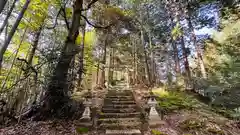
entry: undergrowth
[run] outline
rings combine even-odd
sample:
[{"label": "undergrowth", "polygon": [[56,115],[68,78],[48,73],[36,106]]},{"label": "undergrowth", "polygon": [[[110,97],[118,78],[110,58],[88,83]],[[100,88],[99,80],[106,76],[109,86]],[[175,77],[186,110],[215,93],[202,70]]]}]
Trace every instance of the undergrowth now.
[{"label": "undergrowth", "polygon": [[178,91],[168,91],[162,88],[157,89],[153,90],[153,92],[157,97],[158,104],[158,108],[162,110],[162,111],[167,113],[172,112],[176,110],[180,110],[185,109],[190,110],[194,108],[196,108],[197,102],[197,100],[190,96],[189,96],[182,92]]},{"label": "undergrowth", "polygon": [[240,119],[240,111],[237,111],[221,107],[216,107],[209,105],[206,104],[203,106],[204,103],[203,103],[199,101],[193,96],[189,95],[185,92],[184,91],[172,90],[167,90],[164,88],[158,88],[152,90],[157,99],[158,103],[157,109],[162,112],[166,114],[167,113],[169,113],[185,109],[186,110],[191,110],[195,108],[200,108],[210,110],[223,116],[231,119],[238,120]]},{"label": "undergrowth", "polygon": [[240,120],[240,112],[234,111],[236,110],[231,110],[226,108],[220,107],[214,107],[213,106],[212,111],[221,115],[230,119],[236,120]]}]

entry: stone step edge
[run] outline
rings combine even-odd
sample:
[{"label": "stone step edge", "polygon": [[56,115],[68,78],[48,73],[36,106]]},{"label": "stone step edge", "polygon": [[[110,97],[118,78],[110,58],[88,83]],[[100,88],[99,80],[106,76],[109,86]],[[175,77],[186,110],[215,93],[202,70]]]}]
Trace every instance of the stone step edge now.
[{"label": "stone step edge", "polygon": [[134,134],[141,134],[141,131],[138,129],[134,129],[130,130],[106,130],[106,134],[108,135],[111,134],[109,135],[113,134],[115,135],[118,134],[120,135],[123,134],[129,135]]},{"label": "stone step edge", "polygon": [[113,122],[118,121],[120,122],[121,121],[128,121],[133,122],[131,121],[135,122],[138,121],[136,122],[141,122],[141,119],[139,118],[101,118],[103,119],[98,119],[98,121],[106,122],[107,121],[115,121]]},{"label": "stone step edge", "polygon": [[137,109],[135,108],[126,108],[122,109],[116,108],[102,107],[102,111],[123,111],[121,112],[129,111],[137,111]]},{"label": "stone step edge", "polygon": [[140,115],[142,113],[138,112],[135,112],[131,113],[100,113],[100,115]]},{"label": "stone step edge", "polygon": [[100,116],[98,117],[103,118],[113,118],[111,117],[120,118],[127,118],[131,117],[132,118],[136,118],[140,117],[141,113],[139,112],[136,112],[132,113],[104,113],[100,114]]},{"label": "stone step edge", "polygon": [[141,126],[142,122],[141,124],[141,121],[134,121],[128,122],[122,121],[118,121],[118,123],[108,123],[104,122],[98,126],[102,127],[100,126],[107,127],[137,127]]}]

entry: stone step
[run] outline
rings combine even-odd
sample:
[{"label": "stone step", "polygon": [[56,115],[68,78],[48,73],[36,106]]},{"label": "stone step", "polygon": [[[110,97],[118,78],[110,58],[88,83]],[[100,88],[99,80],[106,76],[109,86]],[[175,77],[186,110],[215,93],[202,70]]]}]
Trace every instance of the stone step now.
[{"label": "stone step", "polygon": [[90,122],[80,122],[75,125],[79,127],[84,127],[91,128],[92,126],[91,120]]},{"label": "stone step", "polygon": [[110,93],[106,94],[107,98],[109,96],[121,96],[119,97],[126,96],[134,96],[130,93],[113,93],[111,94]]},{"label": "stone step", "polygon": [[135,104],[135,101],[133,100],[126,101],[116,100],[106,100],[105,99],[104,104]]},{"label": "stone step", "polygon": [[[107,90],[110,91],[133,91],[131,89],[122,87],[116,87],[118,88],[114,88]],[[121,89],[116,89],[119,88]]]},{"label": "stone step", "polygon": [[125,96],[129,95],[132,95],[132,91],[110,91],[106,94],[110,96],[113,95],[122,95],[120,96],[127,95]]},{"label": "stone step", "polygon": [[110,108],[108,109],[113,108],[117,108],[122,109],[125,108],[123,109],[128,108],[137,108],[137,105],[135,104],[106,104],[102,107],[106,108]]},{"label": "stone step", "polygon": [[134,100],[133,96],[108,96],[104,99],[106,100],[119,101],[133,101]]},{"label": "stone step", "polygon": [[133,113],[100,113],[99,119],[100,118],[140,118],[141,115],[140,112],[135,112]]},{"label": "stone step", "polygon": [[134,129],[130,130],[106,130],[106,135],[141,135],[141,131],[138,129]]},{"label": "stone step", "polygon": [[135,123],[133,122],[137,123],[141,123],[141,122],[140,118],[106,118],[102,119],[99,119],[98,122],[99,124],[104,123],[110,124],[111,123],[119,123],[122,124],[120,123],[125,123],[125,124],[129,122],[131,123]]},{"label": "stone step", "polygon": [[121,123],[103,123],[99,125],[99,128],[102,129],[119,129],[117,130],[126,129],[141,129],[141,122],[125,122]]},{"label": "stone step", "polygon": [[130,113],[137,112],[137,109],[135,108],[130,108],[120,109],[116,108],[118,109],[114,108],[102,108],[102,112],[105,113]]}]

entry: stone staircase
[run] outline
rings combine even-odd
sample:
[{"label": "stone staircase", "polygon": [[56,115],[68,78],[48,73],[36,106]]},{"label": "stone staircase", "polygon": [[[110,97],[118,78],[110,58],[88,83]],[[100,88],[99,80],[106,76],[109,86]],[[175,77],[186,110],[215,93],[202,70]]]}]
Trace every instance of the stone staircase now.
[{"label": "stone staircase", "polygon": [[99,116],[97,124],[98,124],[98,129],[105,132],[106,135],[141,135],[141,128],[142,124],[141,119],[141,112],[139,111],[134,99],[133,95],[131,90],[109,90],[109,91],[104,100],[104,104],[100,113]]}]

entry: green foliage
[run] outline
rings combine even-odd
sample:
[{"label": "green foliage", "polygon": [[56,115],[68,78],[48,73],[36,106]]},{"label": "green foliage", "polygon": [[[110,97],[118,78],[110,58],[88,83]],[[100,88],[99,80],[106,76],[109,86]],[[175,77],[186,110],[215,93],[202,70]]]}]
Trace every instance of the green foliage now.
[{"label": "green foliage", "polygon": [[182,29],[181,31],[181,27],[179,23],[177,23],[175,27],[173,29],[171,33],[174,40],[175,40],[183,34]]},{"label": "green foliage", "polygon": [[[94,30],[90,30],[92,31],[87,31],[85,34],[84,40],[84,44],[87,46],[91,46],[94,45],[95,41],[96,42],[97,35],[96,37],[96,31]],[[83,35],[81,34],[79,34],[75,42],[77,43],[75,44],[81,45],[83,39]]]},{"label": "green foliage", "polygon": [[[26,57],[29,50],[30,44],[26,39],[26,34],[25,37],[22,37],[21,33],[23,32],[20,30],[19,29],[19,33],[16,33],[13,38],[11,44],[10,44],[8,49],[4,54],[4,60],[6,63],[10,63],[8,67],[5,70],[3,67],[0,77],[0,84],[3,85],[4,83],[4,89],[6,89],[10,88],[15,81],[16,81],[16,77],[20,76],[19,75],[19,71],[21,71],[22,70],[18,67],[22,67],[21,62],[17,61],[16,58],[24,58]],[[35,58],[34,59],[35,61]]]},{"label": "green foliage", "polygon": [[[32,0],[27,10],[24,15],[24,18],[26,19],[22,19],[20,25],[19,23],[19,28],[22,29],[26,28],[26,27],[33,31],[37,30],[40,26],[41,24],[42,26],[49,13],[49,6],[50,6],[54,7],[59,8],[59,1],[57,0],[43,0],[45,1],[39,0]],[[20,10],[22,6],[25,2],[25,0],[21,0],[20,5],[19,7],[18,5],[19,10]]]},{"label": "green foliage", "polygon": [[162,92],[154,92],[158,97],[157,99],[159,104],[158,105],[159,109],[163,110],[165,112],[172,112],[177,110],[186,109],[192,109],[196,107],[196,99],[193,98],[181,92],[173,91],[163,91],[162,89]]},{"label": "green foliage", "polygon": [[84,127],[78,127],[80,128],[76,128],[77,133],[81,134],[86,133],[88,133],[89,129]]},{"label": "green foliage", "polygon": [[121,17],[128,16],[132,16],[134,14],[132,10],[125,10],[118,8],[120,7],[111,6],[113,7],[109,7],[105,9],[106,11],[105,12],[110,15],[113,15]]},{"label": "green foliage", "polygon": [[239,51],[240,45],[239,41],[240,35],[240,21],[228,17],[228,18],[222,20],[226,22],[223,25],[223,29],[219,32],[215,32],[214,36],[213,37],[213,41],[209,42],[206,45],[205,54],[205,62],[209,71],[210,71],[210,79],[216,80],[219,83],[225,84],[225,86],[229,86],[234,85],[239,82],[240,82],[240,49]]},{"label": "green foliage", "polygon": [[154,135],[168,135],[164,133],[163,133],[160,131],[154,129],[150,131],[152,132],[151,133]]},{"label": "green foliage", "polygon": [[[240,35],[240,22],[236,14],[235,14],[230,11],[234,9],[225,8],[223,12],[224,15],[221,21],[221,25],[222,29],[218,32],[216,31],[212,37],[212,40],[206,42],[205,46],[204,61],[206,67],[208,71],[208,76],[207,85],[202,88],[205,94],[212,99],[212,106],[222,107],[219,112],[226,115],[233,116],[234,112],[233,110],[227,111],[223,108],[233,109],[240,106],[240,101],[239,103],[238,98],[240,95],[239,91],[240,73],[240,41],[239,43]],[[238,10],[236,7],[234,10]],[[203,84],[200,83],[199,86]]]},{"label": "green foliage", "polygon": [[161,87],[160,88],[154,89],[151,91],[160,98],[167,97],[168,97],[170,93],[168,93],[170,92],[164,89],[166,88]]},{"label": "green foliage", "polygon": [[213,106],[212,111],[217,113],[223,116],[231,119],[235,119],[235,120],[240,118],[238,114],[240,113],[237,113],[232,110],[221,107],[214,107]]},{"label": "green foliage", "polygon": [[71,18],[72,16],[72,11],[73,13],[72,8],[67,8],[66,6],[65,10],[66,14],[66,18]]},{"label": "green foliage", "polygon": [[85,68],[84,74],[85,72],[84,80],[83,80],[86,87],[90,88],[92,81],[91,83],[92,76],[91,76],[93,71],[96,67],[95,66],[95,62],[93,58],[93,48],[96,42],[97,37],[96,32],[94,29],[93,30],[87,31],[85,33],[84,39],[83,39],[83,35],[81,34],[79,34],[75,42],[77,43],[75,44],[82,45],[83,40],[84,40],[84,70]]}]

